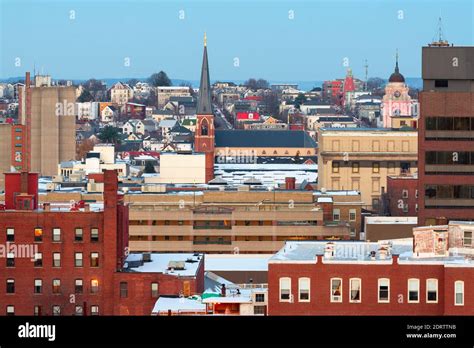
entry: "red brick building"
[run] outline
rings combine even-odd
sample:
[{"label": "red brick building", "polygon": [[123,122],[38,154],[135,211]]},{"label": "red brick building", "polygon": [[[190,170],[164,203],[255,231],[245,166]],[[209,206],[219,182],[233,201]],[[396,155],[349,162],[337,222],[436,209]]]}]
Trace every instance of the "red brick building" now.
[{"label": "red brick building", "polygon": [[416,258],[408,251],[412,248],[411,244],[378,245],[374,243],[356,243],[340,242],[328,243],[308,242],[289,242],[275,255],[270,259],[268,278],[269,296],[268,315],[275,315],[474,315],[474,261],[464,262],[464,258],[448,257],[444,259]]},{"label": "red brick building", "polygon": [[474,59],[474,47],[440,47],[435,44],[428,47],[423,47],[422,55],[423,67],[422,65],[423,90],[420,94],[420,105],[418,174],[419,180],[419,225],[435,225],[437,220],[474,220],[474,82],[474,71],[472,63]]},{"label": "red brick building", "polygon": [[416,216],[418,211],[418,180],[417,176],[410,175],[412,176],[404,175],[406,176],[387,176],[387,189],[386,196],[383,198],[388,214],[392,216]]},{"label": "red brick building", "polygon": [[[165,295],[194,294],[203,292],[203,258],[195,261],[194,272],[181,276],[179,271],[169,270],[165,267],[151,268],[138,272],[125,261],[128,250],[128,207],[117,193],[118,187],[116,171],[104,171],[104,191],[103,204],[79,204],[67,207],[50,203],[43,204],[41,210],[35,209],[38,202],[38,191],[37,174],[8,173],[4,209],[0,211],[0,251],[2,258],[0,268],[0,315],[149,315],[158,296]],[[184,270],[189,269],[184,260],[179,260]]]}]

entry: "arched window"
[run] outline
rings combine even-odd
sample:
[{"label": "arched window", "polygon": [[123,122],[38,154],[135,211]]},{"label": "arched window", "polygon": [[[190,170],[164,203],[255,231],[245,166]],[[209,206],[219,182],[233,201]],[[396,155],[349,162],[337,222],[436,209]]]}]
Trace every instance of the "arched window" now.
[{"label": "arched window", "polygon": [[200,135],[207,136],[208,134],[208,129],[209,127],[207,119],[203,119],[201,123]]}]

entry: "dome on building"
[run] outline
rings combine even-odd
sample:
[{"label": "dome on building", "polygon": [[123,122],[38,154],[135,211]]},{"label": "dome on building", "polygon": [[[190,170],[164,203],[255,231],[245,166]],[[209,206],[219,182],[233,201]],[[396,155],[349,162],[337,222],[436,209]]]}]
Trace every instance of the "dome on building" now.
[{"label": "dome on building", "polygon": [[395,70],[394,73],[391,74],[389,78],[389,83],[391,82],[395,82],[404,83],[405,81],[405,79],[403,75],[399,72],[398,61],[398,52],[397,55]]}]

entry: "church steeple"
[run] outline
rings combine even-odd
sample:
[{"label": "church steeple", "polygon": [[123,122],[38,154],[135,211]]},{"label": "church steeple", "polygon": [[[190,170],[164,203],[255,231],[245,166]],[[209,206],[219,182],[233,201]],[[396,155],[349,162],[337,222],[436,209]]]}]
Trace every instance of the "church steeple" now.
[{"label": "church steeple", "polygon": [[204,33],[204,49],[202,65],[200,84],[198,96],[197,106],[196,113],[199,115],[212,115],[211,93],[209,73],[208,59],[207,50],[207,37]]},{"label": "church steeple", "polygon": [[405,79],[404,76],[400,73],[399,68],[398,62],[399,58],[398,50],[397,48],[396,55],[396,63],[394,73],[393,72],[389,78],[389,82],[405,83]]}]

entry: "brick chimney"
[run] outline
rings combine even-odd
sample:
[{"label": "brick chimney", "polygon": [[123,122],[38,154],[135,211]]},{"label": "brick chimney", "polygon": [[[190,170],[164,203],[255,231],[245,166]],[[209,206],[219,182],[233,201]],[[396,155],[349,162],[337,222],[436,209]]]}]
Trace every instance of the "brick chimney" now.
[{"label": "brick chimney", "polygon": [[288,190],[295,190],[296,184],[295,186],[296,180],[294,177],[286,177],[285,180],[285,189]]}]

